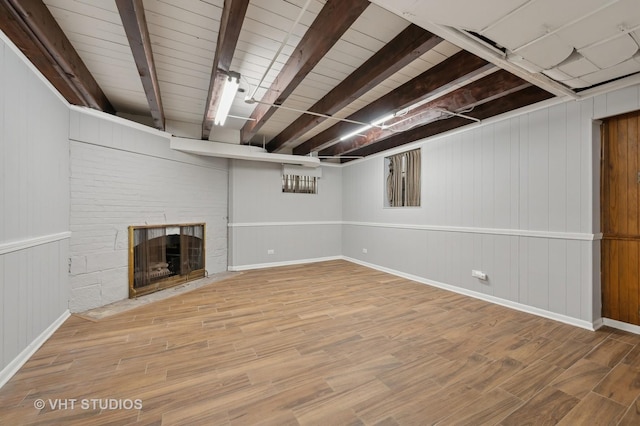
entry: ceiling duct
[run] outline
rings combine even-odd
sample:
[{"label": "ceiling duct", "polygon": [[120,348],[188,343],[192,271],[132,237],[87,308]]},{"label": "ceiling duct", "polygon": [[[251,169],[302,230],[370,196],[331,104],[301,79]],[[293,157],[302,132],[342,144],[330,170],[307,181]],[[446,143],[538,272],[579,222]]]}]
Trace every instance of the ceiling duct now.
[{"label": "ceiling duct", "polygon": [[171,137],[170,144],[170,148],[176,150],[197,155],[253,161],[270,162],[285,164],[290,164],[313,168],[320,166],[320,159],[306,156],[268,153],[265,149],[249,145],[240,145],[208,141],[177,137]]}]

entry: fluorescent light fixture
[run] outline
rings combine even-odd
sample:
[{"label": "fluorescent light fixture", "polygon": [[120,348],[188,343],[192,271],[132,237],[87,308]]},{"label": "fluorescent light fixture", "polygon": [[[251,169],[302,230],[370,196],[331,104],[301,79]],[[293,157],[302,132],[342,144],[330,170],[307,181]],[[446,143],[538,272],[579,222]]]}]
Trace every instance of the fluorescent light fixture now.
[{"label": "fluorescent light fixture", "polygon": [[372,126],[377,126],[395,117],[395,114],[391,114],[384,117],[373,122],[372,121]]},{"label": "fluorescent light fixture", "polygon": [[240,74],[235,72],[229,72],[228,77],[225,82],[225,84],[214,120],[215,125],[223,126],[229,113],[231,106],[239,87],[239,82]]},{"label": "fluorescent light fixture", "polygon": [[369,129],[373,127],[372,125],[368,125],[361,127],[354,131],[348,134],[341,137],[340,136],[340,141],[342,141],[350,138]]},{"label": "fluorescent light fixture", "polygon": [[385,128],[384,126],[379,125],[395,117],[395,114],[391,114],[384,117],[374,121],[369,125],[365,125],[350,133],[341,137],[340,136],[340,141],[343,141],[361,133],[374,127],[378,127]]}]

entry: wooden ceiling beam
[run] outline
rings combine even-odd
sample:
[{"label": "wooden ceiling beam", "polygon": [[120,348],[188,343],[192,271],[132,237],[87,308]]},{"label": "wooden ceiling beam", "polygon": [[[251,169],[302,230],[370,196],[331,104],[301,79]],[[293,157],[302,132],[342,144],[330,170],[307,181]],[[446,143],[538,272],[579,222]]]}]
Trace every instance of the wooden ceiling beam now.
[{"label": "wooden ceiling beam", "polygon": [[[442,39],[419,27],[414,24],[410,25],[367,60],[344,80],[311,107],[308,111],[327,115],[331,115],[348,105],[389,77],[440,43]],[[299,118],[271,140],[267,145],[267,151],[276,152],[286,147],[297,138],[327,119],[327,118],[303,113]]]},{"label": "wooden ceiling beam", "polygon": [[158,129],[165,130],[165,118],[156,71],[142,0],[115,0],[127,37],[147,99],[154,125]]},{"label": "wooden ceiling beam", "polygon": [[[468,119],[454,116],[450,118],[436,121],[417,127],[384,140],[379,143],[369,144],[348,154],[351,156],[367,156],[426,138],[473,123]],[[466,115],[482,120],[548,99],[555,96],[533,85],[529,85],[521,90],[512,93],[505,97],[495,99],[477,107]],[[347,162],[353,159],[342,159],[341,162]]]},{"label": "wooden ceiling beam", "polygon": [[357,135],[348,140],[337,143],[319,152],[323,156],[331,156],[345,154],[370,144],[374,144],[415,127],[420,126],[439,119],[445,114],[443,110],[454,112],[459,112],[473,108],[523,89],[532,84],[504,70],[500,70],[478,80],[472,82],[439,98],[424,104],[408,112],[407,116],[397,117],[384,123],[388,128],[377,127],[367,131],[362,135]]},{"label": "wooden ceiling beam", "polygon": [[[383,117],[401,110],[423,100],[449,90],[454,86],[479,75],[494,68],[494,65],[466,51],[461,51],[404,84],[354,113],[346,118],[359,122],[372,122]],[[360,126],[347,122],[339,122],[293,149],[293,153],[299,155],[306,155],[313,151],[338,141],[340,137],[358,129]]]},{"label": "wooden ceiling beam", "polygon": [[212,129],[221,94],[224,87],[226,75],[230,70],[231,64],[245,17],[249,2],[249,0],[225,0],[221,20],[217,41],[209,88],[204,115],[202,129],[202,139],[207,140]]},{"label": "wooden ceiling beam", "polygon": [[370,5],[368,0],[327,0],[322,9],[304,35],[274,81],[261,100],[256,106],[250,118],[241,129],[241,142],[247,144],[274,113],[278,109],[272,105],[281,105],[286,99],[364,11]]},{"label": "wooden ceiling beam", "polygon": [[5,1],[0,1],[0,28],[47,79],[70,104],[87,106],[82,96],[70,79],[60,68],[53,58],[32,34],[21,19],[17,19],[13,9],[7,5]]},{"label": "wooden ceiling beam", "polygon": [[85,106],[110,113],[116,112],[113,107],[44,3],[40,0],[0,0],[0,28],[67,100],[70,104]]}]

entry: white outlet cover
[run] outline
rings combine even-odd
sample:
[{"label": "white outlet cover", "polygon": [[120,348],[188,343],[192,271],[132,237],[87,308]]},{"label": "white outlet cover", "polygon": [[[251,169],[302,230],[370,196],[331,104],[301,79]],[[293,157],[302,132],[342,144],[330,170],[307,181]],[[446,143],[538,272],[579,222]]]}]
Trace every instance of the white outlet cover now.
[{"label": "white outlet cover", "polygon": [[472,274],[471,272],[472,277],[474,277],[483,280],[487,280],[487,274],[481,271],[477,270],[472,270]]}]

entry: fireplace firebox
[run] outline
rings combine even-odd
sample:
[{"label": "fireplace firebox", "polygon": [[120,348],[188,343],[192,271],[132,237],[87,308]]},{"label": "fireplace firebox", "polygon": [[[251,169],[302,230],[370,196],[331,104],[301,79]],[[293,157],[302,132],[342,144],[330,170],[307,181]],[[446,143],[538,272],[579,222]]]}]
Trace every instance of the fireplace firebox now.
[{"label": "fireplace firebox", "polygon": [[142,226],[129,226],[129,298],[133,298],[186,282],[194,279],[201,278],[205,275],[205,224],[185,224]]}]

